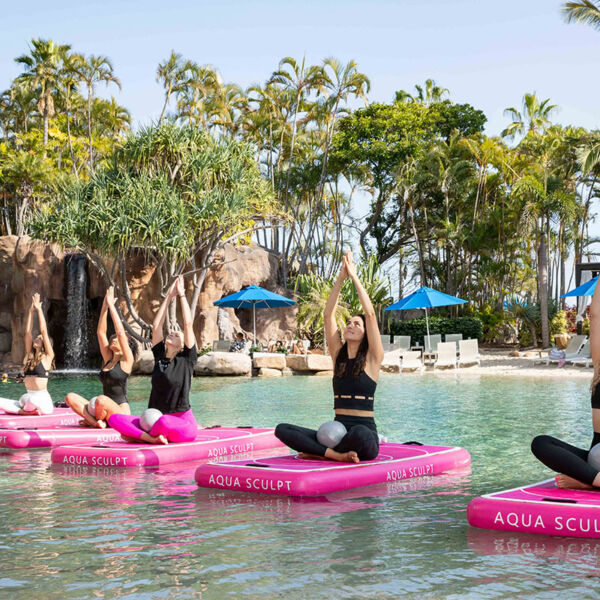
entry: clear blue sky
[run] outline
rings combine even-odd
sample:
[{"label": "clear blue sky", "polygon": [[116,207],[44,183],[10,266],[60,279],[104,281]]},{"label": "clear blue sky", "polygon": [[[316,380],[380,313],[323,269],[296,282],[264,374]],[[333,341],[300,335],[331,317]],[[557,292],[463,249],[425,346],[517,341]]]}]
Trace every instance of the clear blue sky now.
[{"label": "clear blue sky", "polygon": [[30,1],[4,2],[0,24],[0,88],[5,89],[19,70],[13,59],[26,51],[30,37],[44,37],[71,44],[76,51],[110,56],[123,85],[123,91],[113,90],[119,101],[130,109],[137,124],[159,115],[163,93],[155,80],[156,65],[173,49],[200,63],[211,63],[221,70],[224,80],[244,85],[266,80],[282,56],[306,57],[314,63],[331,54],[343,60],[353,58],[372,80],[371,100],[389,101],[397,89],[409,89],[429,77],[450,90],[455,101],[468,102],[485,111],[489,120],[487,132],[496,135],[506,123],[502,109],[519,105],[524,92],[534,91],[562,107],[555,120],[591,128],[600,127],[600,82],[597,76],[600,53],[600,33],[581,25],[566,25],[559,11],[562,2],[555,0],[370,0],[181,0],[136,2],[128,0]]}]

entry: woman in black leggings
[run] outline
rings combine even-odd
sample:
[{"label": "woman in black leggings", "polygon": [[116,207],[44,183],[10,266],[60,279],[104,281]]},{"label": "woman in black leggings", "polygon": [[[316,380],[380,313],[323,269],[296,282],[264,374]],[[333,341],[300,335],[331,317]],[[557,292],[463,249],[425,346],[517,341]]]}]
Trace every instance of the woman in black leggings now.
[{"label": "woman in black leggings", "polygon": [[[561,474],[556,477],[558,487],[573,489],[600,489],[600,473],[587,462],[589,451],[571,445],[551,436],[541,435],[533,439],[531,446],[532,452],[542,463]],[[593,432],[593,438],[590,449],[600,442],[600,285],[596,285],[590,308],[590,344],[594,373],[591,389],[591,397]]]},{"label": "woman in black leggings", "polygon": [[[379,439],[374,419],[374,395],[384,352],[375,312],[367,294],[358,278],[350,250],[344,257],[340,273],[333,287],[324,312],[324,323],[328,349],[335,365],[333,381],[335,420],[343,424],[348,432],[334,448],[326,447],[317,440],[317,431],[285,423],[277,426],[275,434],[284,444],[299,452],[303,458],[322,458],[345,462],[357,462],[376,458],[379,451]],[[335,316],[340,291],[346,278],[350,278],[355,287],[365,315],[353,316],[348,322],[343,334],[344,344],[340,339]]]}]

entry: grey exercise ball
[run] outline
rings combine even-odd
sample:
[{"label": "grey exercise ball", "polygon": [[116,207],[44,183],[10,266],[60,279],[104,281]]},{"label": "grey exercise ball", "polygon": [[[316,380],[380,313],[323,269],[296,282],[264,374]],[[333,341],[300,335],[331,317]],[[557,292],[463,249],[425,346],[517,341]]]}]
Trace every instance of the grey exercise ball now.
[{"label": "grey exercise ball", "polygon": [[162,415],[161,411],[157,409],[150,408],[145,410],[140,417],[140,425],[143,430],[149,433],[154,425]]},{"label": "grey exercise ball", "polygon": [[595,444],[597,445],[593,446],[589,452],[587,461],[594,469],[600,472],[600,444]]},{"label": "grey exercise ball", "polygon": [[333,448],[338,445],[347,432],[345,426],[341,423],[337,421],[329,421],[322,424],[318,430],[317,437],[317,441],[328,448]]}]

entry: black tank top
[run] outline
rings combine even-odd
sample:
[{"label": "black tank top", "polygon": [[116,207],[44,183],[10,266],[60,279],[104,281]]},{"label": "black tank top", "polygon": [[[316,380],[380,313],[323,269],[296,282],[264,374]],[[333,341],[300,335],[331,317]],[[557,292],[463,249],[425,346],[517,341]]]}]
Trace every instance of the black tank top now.
[{"label": "black tank top", "polygon": [[99,378],[103,386],[103,394],[110,398],[119,405],[128,402],[127,395],[127,383],[129,375],[122,370],[119,362],[111,370],[104,370],[104,369],[108,363],[105,364],[99,374]]},{"label": "black tank top", "polygon": [[333,376],[334,405],[334,409],[349,409],[369,411],[374,411],[374,396],[377,385],[375,381],[368,376],[364,370],[360,373],[359,377],[351,377],[355,359],[349,359],[347,363],[346,373],[343,377]]},{"label": "black tank top", "polygon": [[24,376],[31,376],[45,378],[49,377],[48,371],[40,361],[32,370],[31,368],[24,372]]}]

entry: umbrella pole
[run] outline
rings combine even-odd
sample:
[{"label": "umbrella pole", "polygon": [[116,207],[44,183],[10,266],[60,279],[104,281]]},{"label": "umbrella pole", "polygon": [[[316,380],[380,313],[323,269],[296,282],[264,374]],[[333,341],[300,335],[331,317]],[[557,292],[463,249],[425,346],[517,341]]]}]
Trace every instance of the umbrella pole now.
[{"label": "umbrella pole", "polygon": [[426,321],[427,339],[430,349],[431,349],[430,340],[430,335],[428,319],[428,312],[427,307],[425,307]]},{"label": "umbrella pole", "polygon": [[254,346],[256,346],[256,305],[257,304],[253,303],[253,326],[254,342]]}]

